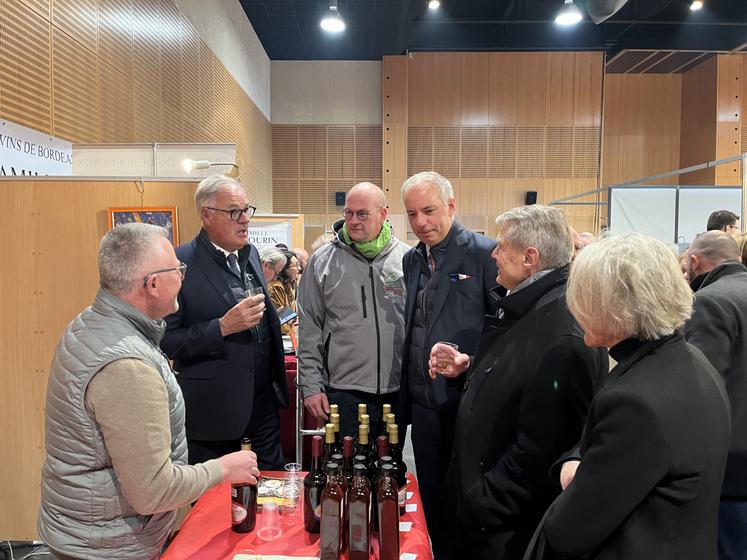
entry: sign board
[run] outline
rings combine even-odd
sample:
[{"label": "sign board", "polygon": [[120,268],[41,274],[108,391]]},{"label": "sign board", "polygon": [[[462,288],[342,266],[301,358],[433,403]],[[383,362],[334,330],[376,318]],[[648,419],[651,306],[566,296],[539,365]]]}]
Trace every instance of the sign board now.
[{"label": "sign board", "polygon": [[55,175],[67,176],[72,174],[72,143],[48,135],[5,120],[0,120],[0,176],[20,176],[24,175],[37,176]]},{"label": "sign board", "polygon": [[292,244],[291,229],[291,224],[287,222],[275,222],[257,223],[255,222],[249,226],[249,242],[259,249],[269,246],[274,246],[280,243],[284,244],[290,248]]}]

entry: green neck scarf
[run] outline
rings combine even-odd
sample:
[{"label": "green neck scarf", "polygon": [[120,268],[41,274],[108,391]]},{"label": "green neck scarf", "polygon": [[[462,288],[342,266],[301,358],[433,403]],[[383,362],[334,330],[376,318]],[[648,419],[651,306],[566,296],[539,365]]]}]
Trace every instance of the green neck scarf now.
[{"label": "green neck scarf", "polygon": [[392,238],[392,228],[387,219],[382,226],[381,231],[377,237],[370,241],[366,242],[357,242],[352,240],[349,235],[346,225],[342,226],[341,233],[344,242],[358,250],[362,255],[368,259],[373,259],[385,248]]}]

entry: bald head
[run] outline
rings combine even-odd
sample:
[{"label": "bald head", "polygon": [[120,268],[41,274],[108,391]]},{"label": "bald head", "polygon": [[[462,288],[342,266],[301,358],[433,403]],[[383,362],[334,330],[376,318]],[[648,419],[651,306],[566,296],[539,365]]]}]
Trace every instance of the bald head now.
[{"label": "bald head", "polygon": [[689,255],[695,254],[700,256],[715,266],[725,261],[739,261],[740,258],[738,245],[733,237],[722,231],[715,230],[709,231],[697,237],[690,246],[688,250]]},{"label": "bald head", "polygon": [[352,187],[348,192],[346,196],[346,206],[349,206],[348,202],[349,202],[351,198],[356,201],[361,201],[370,203],[373,206],[380,207],[384,207],[386,203],[384,194],[381,188],[374,184],[369,182],[361,182]]},{"label": "bald head", "polygon": [[346,195],[345,208],[344,213],[346,230],[352,241],[359,243],[367,242],[376,238],[380,233],[387,216],[387,212],[385,197],[381,188],[369,182],[362,182],[351,188]]}]

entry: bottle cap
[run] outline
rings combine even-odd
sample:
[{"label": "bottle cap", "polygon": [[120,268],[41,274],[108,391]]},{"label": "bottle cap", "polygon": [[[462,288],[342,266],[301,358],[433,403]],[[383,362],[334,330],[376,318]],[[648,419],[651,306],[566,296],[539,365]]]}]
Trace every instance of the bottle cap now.
[{"label": "bottle cap", "polygon": [[334,462],[329,462],[326,464],[326,468],[327,474],[338,474],[339,472],[339,464]]},{"label": "bottle cap", "polygon": [[364,474],[368,471],[365,465],[361,463],[358,463],[353,466],[354,473],[360,473]]}]

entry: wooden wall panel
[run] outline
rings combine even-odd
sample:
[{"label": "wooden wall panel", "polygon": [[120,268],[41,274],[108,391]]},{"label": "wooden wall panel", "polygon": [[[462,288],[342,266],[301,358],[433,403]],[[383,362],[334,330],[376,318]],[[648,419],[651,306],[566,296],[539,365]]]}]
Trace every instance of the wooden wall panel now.
[{"label": "wooden wall panel", "polygon": [[383,78],[382,82],[383,92],[383,118],[384,122],[397,122],[402,123],[406,121],[407,113],[408,71],[407,56],[385,56],[383,60],[383,66],[382,70]]},{"label": "wooden wall panel", "polygon": [[134,142],[135,134],[134,101],[135,97],[132,80],[105,62],[99,61],[99,96],[100,106],[99,117],[100,143],[125,143]]},{"label": "wooden wall panel", "polygon": [[43,132],[52,133],[51,87],[51,27],[49,22],[23,4],[15,4],[4,0],[0,4],[0,117]]},{"label": "wooden wall panel", "polygon": [[152,142],[160,137],[160,121],[161,115],[160,102],[157,96],[153,95],[148,88],[136,84],[134,87],[134,104],[135,142],[144,143]]},{"label": "wooden wall panel", "polygon": [[405,56],[386,56],[383,60],[382,68],[383,80],[383,124],[381,133],[383,142],[381,155],[382,167],[382,188],[387,199],[387,205],[391,214],[405,214],[400,194],[400,188],[407,175],[407,135],[409,83],[409,69],[408,64],[409,58]]},{"label": "wooden wall panel", "polygon": [[98,0],[98,56],[129,78],[132,77],[133,22],[132,5],[132,0]]},{"label": "wooden wall panel", "polygon": [[489,124],[490,53],[462,53],[461,70],[461,125],[466,126],[485,126]]},{"label": "wooden wall panel", "polygon": [[[680,166],[685,167],[714,160],[716,151],[717,95],[717,59],[714,57],[683,74],[682,79]],[[682,176],[682,181],[691,184],[714,184],[716,171],[712,168]]]},{"label": "wooden wall panel", "polygon": [[517,115],[517,123],[523,126],[544,126],[546,122],[547,75],[548,53],[517,53],[518,70],[517,81],[518,94]]},{"label": "wooden wall panel", "polygon": [[516,125],[517,121],[518,95],[518,72],[519,58],[513,53],[490,53],[489,82],[489,125],[494,126]]},{"label": "wooden wall panel", "polygon": [[461,113],[462,81],[461,77],[462,53],[434,53],[434,104],[433,124],[445,126],[461,124]]},{"label": "wooden wall panel", "polygon": [[573,124],[577,126],[592,126],[597,127],[601,126],[602,116],[602,82],[604,78],[604,57],[602,53],[596,52],[574,52],[575,63],[574,84],[574,115]]},{"label": "wooden wall panel", "polygon": [[94,54],[97,52],[97,0],[55,0],[52,4],[52,23],[58,28]]},{"label": "wooden wall panel", "polygon": [[24,4],[33,10],[44,18],[48,20],[50,19],[50,4],[51,0],[19,0]]},{"label": "wooden wall panel", "polygon": [[409,126],[432,125],[434,121],[434,93],[436,86],[434,75],[434,69],[435,55],[431,53],[413,53],[408,55],[407,75],[408,83],[408,95],[407,122]]},{"label": "wooden wall panel", "polygon": [[[741,59],[744,55],[717,55],[718,74],[717,79],[717,113],[716,134],[716,148],[715,159],[722,159],[740,154],[741,88],[740,78],[742,79]],[[719,185],[732,185],[741,184],[741,176],[738,165],[721,165],[715,169],[715,183]]]},{"label": "wooden wall panel", "polygon": [[555,127],[570,126],[574,125],[574,96],[576,89],[575,71],[576,67],[576,58],[574,53],[559,53],[547,53],[547,76],[545,89],[546,93],[546,120],[544,124]]},{"label": "wooden wall panel", "polygon": [[52,48],[54,135],[74,142],[87,143],[98,142],[99,134],[98,126],[99,116],[97,63],[96,55],[63,32],[55,28],[52,35]]}]

